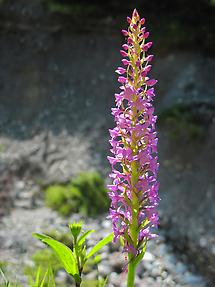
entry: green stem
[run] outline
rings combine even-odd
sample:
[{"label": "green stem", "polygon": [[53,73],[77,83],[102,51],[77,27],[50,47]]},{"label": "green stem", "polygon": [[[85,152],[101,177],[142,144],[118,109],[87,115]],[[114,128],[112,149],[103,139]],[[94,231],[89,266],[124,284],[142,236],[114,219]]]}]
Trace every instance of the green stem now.
[{"label": "green stem", "polygon": [[127,283],[127,287],[134,287],[135,280],[135,276],[136,266],[133,261],[132,259],[132,255],[130,254],[128,255],[129,259],[128,270]]}]

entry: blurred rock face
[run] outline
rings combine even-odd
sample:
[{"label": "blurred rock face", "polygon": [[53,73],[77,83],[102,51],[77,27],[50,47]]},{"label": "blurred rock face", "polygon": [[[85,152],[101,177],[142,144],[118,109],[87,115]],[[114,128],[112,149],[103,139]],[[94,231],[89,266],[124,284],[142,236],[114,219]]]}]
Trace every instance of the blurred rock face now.
[{"label": "blurred rock face", "polygon": [[[1,32],[0,43],[2,48],[0,62],[0,169],[5,171],[4,177],[0,176],[0,184],[3,201],[6,193],[12,190],[14,194],[23,192],[21,187],[17,192],[15,181],[20,180],[41,181],[45,183],[66,181],[82,170],[97,169],[107,175],[109,166],[105,159],[109,149],[108,140],[108,128],[113,126],[110,110],[114,99],[113,94],[116,90],[116,79],[114,72],[120,58],[118,51],[122,40],[119,32],[111,31],[103,34],[86,33],[88,34],[73,33],[61,27],[55,26],[41,26],[37,29],[31,29],[27,26],[10,29],[5,33]],[[214,228],[215,212],[214,206],[215,172],[214,166],[215,156],[214,150],[215,146],[215,83],[214,79],[215,59],[198,53],[177,51],[167,55],[157,57],[153,73],[159,80],[156,103],[157,113],[161,114],[180,103],[190,107],[178,115],[174,124],[179,132],[176,139],[171,138],[172,121],[169,125],[159,124],[159,145],[161,168],[160,167],[161,221],[164,227],[169,229],[169,236],[175,239],[179,246],[188,247],[192,254],[197,254],[198,247],[201,247],[201,261],[208,260],[207,271],[214,274],[215,232]],[[184,113],[190,113],[190,109],[198,118],[205,137],[190,138],[187,132],[190,120],[183,122]],[[5,185],[5,178],[10,181]]]}]

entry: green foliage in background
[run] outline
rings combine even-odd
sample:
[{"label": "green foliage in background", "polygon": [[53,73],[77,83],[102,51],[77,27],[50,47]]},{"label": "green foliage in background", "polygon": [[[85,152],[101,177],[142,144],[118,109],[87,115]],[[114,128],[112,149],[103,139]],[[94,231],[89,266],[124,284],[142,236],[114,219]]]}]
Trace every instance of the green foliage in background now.
[{"label": "green foliage in background", "polygon": [[38,271],[38,268],[40,268],[40,273],[42,277],[44,277],[47,270],[51,265],[52,269],[52,270],[54,277],[56,274],[58,270],[63,269],[62,265],[57,258],[53,251],[49,249],[42,249],[35,252],[32,257],[32,262],[33,260],[34,264],[33,266],[26,266],[24,269],[24,273],[27,277],[28,276],[30,282],[33,279],[31,278],[35,278]]},{"label": "green foliage in background", "polygon": [[29,285],[33,287],[56,287],[53,272],[51,267],[50,267],[46,270],[45,274],[41,276],[41,267],[38,267],[36,274],[35,279],[30,279]]},{"label": "green foliage in background", "polygon": [[181,140],[186,141],[201,140],[204,138],[205,134],[205,129],[203,119],[202,119],[200,114],[194,109],[191,106],[182,104],[177,104],[170,108],[165,110],[158,116],[159,122],[157,123],[163,124],[167,126],[169,131],[169,135],[172,140]]},{"label": "green foliage in background", "polygon": [[77,177],[70,183],[66,185],[52,185],[45,189],[45,201],[47,206],[59,212],[63,216],[67,216],[73,213],[81,213],[85,215],[95,216],[106,211],[107,211],[109,203],[106,190],[104,186],[104,181],[100,175],[96,172],[84,172]]},{"label": "green foliage in background", "polygon": [[5,150],[5,145],[4,145],[0,143],[0,153],[3,153]]},{"label": "green foliage in background", "polygon": [[4,270],[8,263],[5,261],[0,261],[0,271],[1,269],[3,273],[4,271]]},{"label": "green foliage in background", "polygon": [[[33,287],[56,287],[53,272],[52,270],[49,266],[48,268],[42,276],[41,270],[41,266],[40,268],[39,266],[35,274],[35,277],[29,278],[29,282],[28,286]],[[4,283],[0,284],[0,287],[20,287],[23,286],[17,283],[15,284],[10,282],[5,275],[5,273],[0,269],[0,274],[2,278]],[[66,287],[65,285],[64,287]]]},{"label": "green foliage in background", "polygon": [[[9,281],[5,275],[5,274],[1,267],[0,268],[0,280],[2,277],[3,282],[1,284],[0,282],[0,287],[21,287],[21,285],[14,283],[14,284]],[[35,287],[37,287],[36,285]]]}]

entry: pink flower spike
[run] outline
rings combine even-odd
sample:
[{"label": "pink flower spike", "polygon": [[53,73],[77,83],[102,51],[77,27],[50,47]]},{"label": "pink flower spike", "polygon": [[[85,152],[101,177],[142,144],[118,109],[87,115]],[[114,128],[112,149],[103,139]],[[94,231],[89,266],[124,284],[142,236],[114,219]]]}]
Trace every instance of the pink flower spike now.
[{"label": "pink flower spike", "polygon": [[118,78],[118,82],[122,83],[123,84],[127,83],[127,78],[119,76],[121,77]]},{"label": "pink flower spike", "polygon": [[124,36],[128,36],[128,31],[127,30],[123,30],[121,31]]},{"label": "pink flower spike", "polygon": [[127,51],[128,49],[128,45],[126,44],[124,44],[122,45],[123,49]]},{"label": "pink flower spike", "polygon": [[127,70],[121,67],[118,67],[117,70],[115,70],[116,73],[120,75],[124,74],[126,71]]},{"label": "pink flower spike", "polygon": [[128,55],[124,50],[120,50],[120,52],[123,57],[127,57]]},{"label": "pink flower spike", "polygon": [[146,81],[146,85],[150,86],[150,87],[155,85],[157,82],[157,80],[155,79],[151,79]]},{"label": "pink flower spike", "polygon": [[[151,47],[152,42],[144,43],[149,34],[142,25],[146,22],[144,18],[140,19],[136,9],[133,12],[132,19],[128,16],[129,30],[125,32],[127,40],[122,47],[121,53],[123,57],[122,61],[123,65],[117,69],[120,93],[115,94],[115,107],[111,109],[115,124],[115,128],[110,131],[111,138],[109,142],[111,146],[110,151],[113,155],[108,158],[112,168],[110,176],[112,183],[108,186],[109,190],[108,194],[111,200],[109,218],[111,218],[115,241],[121,238],[123,243],[123,249],[134,261],[141,252],[145,252],[143,243],[154,237],[154,227],[157,227],[158,222],[157,207],[159,202],[157,174],[158,170],[157,145],[157,133],[155,127],[157,117],[154,113],[153,101],[155,96],[153,87],[158,80],[148,78],[148,74],[152,68],[149,64],[153,57],[152,55],[147,55],[147,50]],[[131,266],[129,261],[127,266]]]}]

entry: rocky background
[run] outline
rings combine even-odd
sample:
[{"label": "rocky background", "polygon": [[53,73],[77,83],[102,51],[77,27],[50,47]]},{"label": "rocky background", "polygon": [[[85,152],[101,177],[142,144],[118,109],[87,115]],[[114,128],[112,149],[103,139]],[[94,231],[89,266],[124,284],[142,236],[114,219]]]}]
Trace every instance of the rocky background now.
[{"label": "rocky background", "polygon": [[[215,193],[215,86],[214,75],[215,71],[214,44],[215,10],[214,1],[165,1],[165,5],[159,1],[135,1],[135,5],[129,1],[77,1],[5,0],[0,2],[0,212],[1,216],[0,231],[0,261],[14,261],[21,265],[36,246],[35,240],[31,238],[31,233],[36,229],[41,230],[48,226],[66,225],[61,218],[44,206],[41,188],[50,184],[67,182],[81,171],[97,170],[106,178],[110,169],[106,159],[108,152],[108,129],[114,125],[109,109],[114,105],[114,94],[117,90],[117,83],[114,71],[120,61],[119,47],[124,42],[119,30],[126,26],[125,17],[130,14],[134,6],[146,17],[154,44],[153,51],[156,55],[152,73],[160,81],[157,86],[156,111],[158,115],[160,171],[160,197],[161,234],[159,243],[152,246],[144,262],[144,279],[140,268],[139,286],[211,286],[215,285],[215,209],[214,205]],[[107,262],[115,260],[106,258],[102,268],[105,274],[112,272],[110,286],[120,286],[119,271],[123,269],[123,262],[119,267],[109,266]],[[91,222],[100,230],[103,225],[109,230],[110,224],[100,218]]]}]

